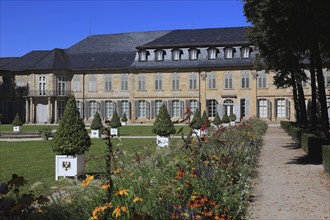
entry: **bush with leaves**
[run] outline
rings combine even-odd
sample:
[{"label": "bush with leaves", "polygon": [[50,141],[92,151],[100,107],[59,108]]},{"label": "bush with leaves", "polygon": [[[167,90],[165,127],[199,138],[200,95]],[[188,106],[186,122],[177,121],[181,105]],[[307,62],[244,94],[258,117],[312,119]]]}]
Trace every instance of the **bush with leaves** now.
[{"label": "bush with leaves", "polygon": [[83,154],[88,151],[91,145],[91,141],[86,129],[84,123],[76,106],[75,100],[72,96],[67,102],[63,116],[60,121],[60,123],[56,133],[55,134],[52,143],[52,149],[56,154],[61,155],[68,155]]},{"label": "bush with leaves", "polygon": [[0,112],[0,123],[1,123],[3,116]]},{"label": "bush with leaves", "polygon": [[231,121],[235,121],[236,119],[236,115],[232,113],[232,114],[229,115],[230,122]]},{"label": "bush with leaves", "polygon": [[112,118],[110,122],[110,127],[113,128],[117,128],[121,127],[121,124],[120,119],[116,111],[114,111]]},{"label": "bush with leaves", "polygon": [[128,120],[126,114],[124,113],[121,119],[122,122],[127,122]]},{"label": "bush with leaves", "polygon": [[199,110],[197,109],[194,114],[193,118],[190,124],[190,127],[194,129],[199,129],[201,128],[203,123],[202,124],[202,120],[201,115]]},{"label": "bush with leaves", "polygon": [[219,126],[221,124],[221,120],[217,112],[216,113],[216,114],[213,120],[213,124],[216,126]]},{"label": "bush with leaves", "polygon": [[204,111],[202,117],[202,124],[208,128],[211,126],[210,120],[209,120],[207,116],[206,111]]},{"label": "bush with leaves", "polygon": [[225,123],[229,123],[230,121],[230,120],[227,114],[226,113],[223,115],[222,122]]},{"label": "bush with leaves", "polygon": [[168,136],[171,134],[175,134],[176,131],[169,115],[167,109],[165,105],[162,105],[160,108],[159,112],[153,125],[152,132],[160,136]]},{"label": "bush with leaves", "polygon": [[92,121],[91,125],[91,129],[94,130],[99,130],[103,128],[103,126],[100,115],[98,112],[96,112]]},{"label": "bush with leaves", "polygon": [[22,126],[23,124],[23,123],[18,113],[17,113],[12,123],[13,126]]}]

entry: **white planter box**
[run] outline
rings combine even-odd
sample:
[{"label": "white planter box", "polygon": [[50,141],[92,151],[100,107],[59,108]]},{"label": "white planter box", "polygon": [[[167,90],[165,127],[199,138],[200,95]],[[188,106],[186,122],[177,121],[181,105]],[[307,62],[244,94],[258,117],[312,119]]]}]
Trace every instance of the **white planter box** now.
[{"label": "white planter box", "polygon": [[228,127],[229,125],[229,123],[223,123],[222,126],[224,127]]},{"label": "white planter box", "polygon": [[56,171],[55,176],[55,180],[57,181],[59,176],[68,177],[73,177],[77,178],[79,176],[84,174],[85,170],[84,160],[84,156],[85,155],[82,154],[78,155],[56,155],[55,162],[55,167]]},{"label": "white planter box", "polygon": [[99,132],[100,134],[99,130],[91,130],[91,138],[99,138],[100,136],[100,135]]},{"label": "white planter box", "polygon": [[201,136],[208,136],[208,129],[206,129],[202,131],[201,129]]},{"label": "white planter box", "polygon": [[157,146],[160,147],[165,147],[169,146],[169,136],[158,136],[157,134]]},{"label": "white planter box", "polygon": [[201,136],[201,130],[199,129],[193,129],[192,137],[200,136],[199,137]]},{"label": "white planter box", "polygon": [[121,125],[123,126],[127,126],[127,122],[122,122],[121,120]]},{"label": "white planter box", "polygon": [[231,126],[235,126],[235,121],[231,121],[230,124]]},{"label": "white planter box", "polygon": [[118,129],[119,128],[111,128],[110,131],[110,135],[113,136],[119,136]]},{"label": "white planter box", "polygon": [[20,132],[21,130],[21,126],[13,126],[13,132]]}]

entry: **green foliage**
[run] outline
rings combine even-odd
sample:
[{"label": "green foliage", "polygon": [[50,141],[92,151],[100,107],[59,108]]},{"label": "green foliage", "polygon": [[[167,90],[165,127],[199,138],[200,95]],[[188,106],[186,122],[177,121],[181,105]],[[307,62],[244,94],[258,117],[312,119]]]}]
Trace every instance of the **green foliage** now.
[{"label": "green foliage", "polygon": [[222,122],[225,123],[229,123],[230,121],[230,119],[226,113],[223,115]]},{"label": "green foliage", "polygon": [[18,113],[17,113],[12,123],[13,126],[22,126],[23,124],[23,123]]},{"label": "green foliage", "polygon": [[216,112],[216,114],[213,120],[213,124],[217,126],[219,126],[221,124],[221,120],[218,114],[218,112]]},{"label": "green foliage", "polygon": [[0,123],[2,121],[3,117],[2,113],[0,113]]},{"label": "green foliage", "polygon": [[99,130],[103,128],[103,126],[100,115],[98,112],[96,112],[92,121],[91,125],[91,129],[94,130]]},{"label": "green foliage", "polygon": [[202,120],[200,111],[197,109],[194,114],[193,118],[190,124],[190,127],[194,129],[199,129],[201,128],[203,123]]},{"label": "green foliage", "polygon": [[209,127],[211,126],[211,124],[207,116],[206,111],[204,111],[202,117],[202,122],[204,126]]},{"label": "green foliage", "polygon": [[128,120],[126,114],[127,113],[124,113],[121,119],[122,122],[127,122]]},{"label": "green foliage", "polygon": [[47,140],[48,140],[48,139],[52,134],[52,130],[50,126],[44,126],[40,128],[39,131],[39,132],[42,136],[43,137]]},{"label": "green foliage", "polygon": [[304,151],[311,157],[314,159],[319,160],[321,160],[322,156],[322,145],[327,143],[324,137],[321,137],[313,133],[311,133],[303,132],[301,135],[301,146]]},{"label": "green foliage", "polygon": [[175,134],[176,131],[169,115],[167,109],[165,105],[162,105],[160,108],[159,112],[153,125],[152,132],[160,136],[167,136],[171,134]]},{"label": "green foliage", "polygon": [[116,111],[114,111],[112,118],[110,122],[110,127],[113,128],[117,128],[121,127],[121,124],[120,119]]},{"label": "green foliage", "polygon": [[85,130],[85,125],[83,121],[80,116],[78,109],[77,110],[75,100],[72,96],[68,101],[66,105],[64,113],[56,133],[55,134],[52,143],[52,148],[55,153],[59,155],[68,155],[83,154],[88,151],[91,144],[91,141],[86,129]]},{"label": "green foliage", "polygon": [[235,121],[236,119],[236,115],[232,113],[232,114],[229,115],[230,122],[231,121]]},{"label": "green foliage", "polygon": [[330,177],[330,145],[323,145],[322,148],[323,161],[323,165],[325,170],[328,174]]}]

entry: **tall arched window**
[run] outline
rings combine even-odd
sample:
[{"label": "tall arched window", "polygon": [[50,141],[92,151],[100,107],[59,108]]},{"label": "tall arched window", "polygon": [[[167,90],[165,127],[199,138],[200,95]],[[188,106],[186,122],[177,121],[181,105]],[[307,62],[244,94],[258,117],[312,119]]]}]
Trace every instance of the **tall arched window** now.
[{"label": "tall arched window", "polygon": [[223,105],[224,105],[224,109],[225,115],[226,113],[229,117],[229,115],[234,113],[234,104],[233,100],[229,99],[225,99]]}]

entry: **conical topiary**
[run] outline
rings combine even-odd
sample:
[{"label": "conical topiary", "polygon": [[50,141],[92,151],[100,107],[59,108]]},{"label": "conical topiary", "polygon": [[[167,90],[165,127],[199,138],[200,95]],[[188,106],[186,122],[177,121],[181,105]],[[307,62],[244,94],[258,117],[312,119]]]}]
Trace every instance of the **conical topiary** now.
[{"label": "conical topiary", "polygon": [[23,123],[18,113],[17,113],[12,123],[13,126],[22,126],[23,124]]},{"label": "conical topiary", "polygon": [[88,150],[91,145],[91,141],[86,129],[85,130],[85,125],[81,117],[77,108],[76,107],[76,103],[73,97],[68,100],[66,105],[64,113],[62,118],[61,118],[59,126],[54,136],[52,143],[52,149],[56,154],[61,155],[68,155],[83,154]]},{"label": "conical topiary", "polygon": [[128,120],[125,113],[124,113],[121,119],[122,122],[127,122]]},{"label": "conical topiary", "polygon": [[219,126],[221,124],[221,120],[217,112],[216,113],[216,114],[214,118],[213,123],[215,126]]},{"label": "conical topiary", "polygon": [[227,114],[225,113],[222,119],[222,122],[225,123],[229,123],[230,121],[230,120]]},{"label": "conical topiary", "polygon": [[162,105],[160,108],[159,113],[156,118],[155,123],[154,121],[152,132],[160,136],[168,136],[171,134],[175,134],[176,131],[169,115],[167,109],[165,105]]},{"label": "conical topiary", "polygon": [[206,111],[204,111],[202,117],[202,124],[208,128],[212,125],[211,124],[206,114]]},{"label": "conical topiary", "polygon": [[232,113],[232,114],[229,115],[230,122],[231,121],[235,121],[236,119],[236,115]]},{"label": "conical topiary", "polygon": [[100,115],[97,111],[94,116],[93,120],[91,124],[91,129],[94,130],[99,130],[103,128],[103,126]]},{"label": "conical topiary", "polygon": [[194,116],[190,124],[190,127],[194,129],[200,129],[202,126],[202,120],[201,115],[199,110],[197,109],[194,114]]},{"label": "conical topiary", "polygon": [[110,127],[113,128],[117,128],[121,127],[121,124],[120,119],[116,111],[114,111],[112,118],[110,122]]}]

